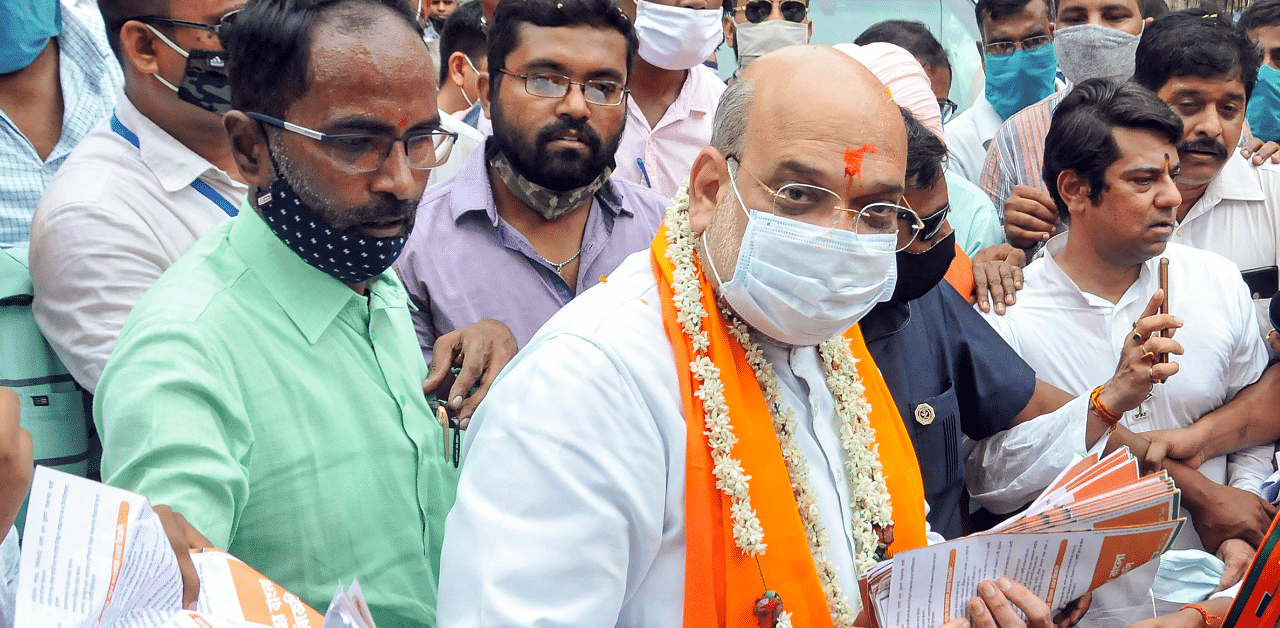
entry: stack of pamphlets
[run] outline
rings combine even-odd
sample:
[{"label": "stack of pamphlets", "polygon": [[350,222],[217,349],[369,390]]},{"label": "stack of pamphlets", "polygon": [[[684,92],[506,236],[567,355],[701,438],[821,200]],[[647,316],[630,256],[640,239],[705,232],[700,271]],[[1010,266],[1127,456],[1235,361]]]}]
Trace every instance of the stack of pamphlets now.
[{"label": "stack of pamphlets", "polygon": [[1155,558],[1168,549],[1186,520],[1178,517],[1180,492],[1165,472],[1141,476],[1137,459],[1124,447],[1101,459],[1094,455],[1080,460],[1061,474],[1024,512],[985,532],[926,547],[903,552],[872,567],[860,580],[864,604],[880,627],[935,628],[952,619],[967,616],[967,602],[977,594],[979,582],[1007,576],[1025,586],[1055,609]]}]

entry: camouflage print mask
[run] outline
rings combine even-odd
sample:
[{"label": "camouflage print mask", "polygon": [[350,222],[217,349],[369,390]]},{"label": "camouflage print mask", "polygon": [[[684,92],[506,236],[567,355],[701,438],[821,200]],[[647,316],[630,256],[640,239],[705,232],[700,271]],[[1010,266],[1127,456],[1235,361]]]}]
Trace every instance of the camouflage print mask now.
[{"label": "camouflage print mask", "polygon": [[495,143],[491,141],[486,145],[486,157],[489,165],[493,167],[498,176],[517,199],[549,221],[553,221],[571,211],[593,196],[609,179],[613,168],[606,167],[598,177],[585,186],[564,191],[553,190],[537,184],[518,173]]},{"label": "camouflage print mask", "polygon": [[175,86],[156,73],[155,78],[177,93],[180,99],[195,106],[222,116],[231,109],[229,79],[226,69],[229,58],[227,52],[195,49],[189,51],[183,50],[154,28],[147,25],[155,35],[187,59],[183,78],[179,86]]}]

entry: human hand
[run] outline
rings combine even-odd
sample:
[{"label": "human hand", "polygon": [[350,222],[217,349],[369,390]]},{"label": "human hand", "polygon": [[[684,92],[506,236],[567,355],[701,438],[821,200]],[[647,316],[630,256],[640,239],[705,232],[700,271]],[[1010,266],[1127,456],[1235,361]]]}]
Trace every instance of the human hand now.
[{"label": "human hand", "polygon": [[1267,332],[1266,337],[1273,355],[1280,355],[1280,331],[1273,329]]},{"label": "human hand", "polygon": [[1233,586],[1241,580],[1250,566],[1256,550],[1248,543],[1241,539],[1226,539],[1219,547],[1216,554],[1225,564],[1224,572],[1214,593],[1224,590]]},{"label": "human hand", "polygon": [[1184,609],[1176,612],[1141,621],[1130,626],[1130,628],[1206,628],[1203,616],[1198,611],[1191,609]]},{"label": "human hand", "polygon": [[1158,363],[1158,356],[1162,353],[1182,355],[1183,347],[1171,337],[1160,337],[1157,332],[1169,329],[1171,333],[1182,326],[1182,320],[1169,314],[1158,314],[1158,309],[1164,301],[1164,292],[1157,288],[1142,316],[1135,324],[1133,331],[1124,340],[1120,359],[1113,377],[1106,383],[1099,399],[1105,407],[1116,413],[1121,413],[1135,408],[1144,401],[1155,383],[1164,382],[1179,370],[1176,362]]},{"label": "human hand", "polygon": [[1267,158],[1271,159],[1273,163],[1280,163],[1280,145],[1275,142],[1268,142],[1264,143],[1259,139],[1255,138],[1251,138],[1244,142],[1240,152],[1243,157],[1248,158],[1252,158],[1253,165],[1261,165],[1266,162]]},{"label": "human hand", "polygon": [[[517,344],[510,330],[503,323],[490,319],[485,319],[439,337],[435,342],[433,358],[428,378],[423,382],[424,393],[434,393],[456,411],[461,428],[465,428],[476,407],[483,399],[496,376],[518,351]],[[460,374],[452,378],[451,366],[461,366]],[[477,387],[476,393],[466,396],[472,387]]]},{"label": "human hand", "polygon": [[993,303],[997,314],[1003,314],[1006,306],[1016,303],[1015,293],[1023,287],[1023,278],[1022,269],[1026,264],[1026,256],[1023,251],[1006,243],[993,246],[977,252],[973,259],[974,293],[968,297],[971,303],[976,303],[982,312],[990,312]]},{"label": "human hand", "polygon": [[[1026,588],[1007,577],[1001,577],[995,582],[985,580],[979,584],[979,596],[971,599],[967,606],[975,628],[1049,628],[1053,625],[1050,620],[1050,610],[1047,604]],[[970,622],[962,618],[945,623],[942,628],[969,628]],[[1018,608],[1027,616],[1026,622],[1017,614]]]},{"label": "human hand", "polygon": [[1083,617],[1091,605],[1092,593],[1091,591],[1078,598],[1067,603],[1054,617],[1054,623],[1057,628],[1070,628],[1078,623]]},{"label": "human hand", "polygon": [[1005,212],[1004,216],[1006,240],[1013,246],[1020,249],[1027,249],[1038,243],[1047,241],[1055,229],[1058,221],[1058,212],[1055,204],[1048,192],[1031,186],[1016,185],[1005,203]]},{"label": "human hand", "polygon": [[190,556],[190,550],[213,547],[213,544],[191,525],[187,521],[181,514],[163,505],[153,506],[153,511],[159,516],[177,559],[183,583],[183,597],[182,604],[184,609],[194,610],[199,593],[200,583],[198,575]]},{"label": "human hand", "polygon": [[1203,449],[1204,439],[1197,434],[1196,423],[1184,428],[1157,430],[1143,433],[1139,435],[1150,443],[1143,457],[1144,473],[1154,473],[1164,469],[1164,459],[1177,460],[1195,470],[1207,459]]},{"label": "human hand", "polygon": [[13,525],[19,511],[29,492],[34,468],[31,435],[20,425],[20,405],[18,396],[11,389],[0,387],[0,539]]},{"label": "human hand", "polygon": [[1217,553],[1222,544],[1229,539],[1240,539],[1254,547],[1260,546],[1277,509],[1269,503],[1251,492],[1219,484],[1206,479],[1190,489],[1183,489],[1184,503],[1191,513],[1194,526],[1206,551]]}]

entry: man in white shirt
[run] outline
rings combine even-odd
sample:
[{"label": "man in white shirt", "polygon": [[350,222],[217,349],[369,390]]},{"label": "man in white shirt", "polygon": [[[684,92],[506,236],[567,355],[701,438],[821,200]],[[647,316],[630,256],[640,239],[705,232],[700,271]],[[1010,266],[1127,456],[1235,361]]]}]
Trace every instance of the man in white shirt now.
[{"label": "man in white shirt", "polygon": [[649,188],[668,198],[672,198],[688,174],[696,156],[709,144],[714,111],[725,86],[713,71],[701,63],[716,50],[722,38],[719,0],[699,0],[691,5],[673,0],[620,0],[619,5],[633,21],[639,40],[638,54],[628,79],[629,97],[626,104],[627,114],[626,126],[616,156],[615,176]]},{"label": "man in white shirt", "polygon": [[227,57],[219,38],[222,19],[239,8],[244,0],[205,0],[156,4],[172,10],[134,14],[136,3],[113,0],[99,1],[112,46],[124,70],[125,84],[114,115],[95,129],[74,150],[46,190],[32,224],[30,263],[35,294],[32,313],[49,343],[78,382],[92,393],[129,311],[160,274],[212,226],[236,214],[246,189],[233,160],[221,117],[230,107],[226,72]]},{"label": "man in white shirt", "polygon": [[[1131,83],[1117,86],[1096,78],[1082,83],[1059,106],[1045,144],[1045,178],[1058,184],[1051,191],[1061,215],[1070,217],[1072,231],[1048,242],[1047,254],[1025,268],[1026,287],[1003,316],[990,312],[984,316],[1044,381],[1076,395],[1090,395],[1092,411],[1115,419],[1133,432],[1189,425],[1228,401],[1262,374],[1268,355],[1256,330],[1251,300],[1232,263],[1216,254],[1168,242],[1176,227],[1175,210],[1182,200],[1173,178],[1180,176],[1176,144],[1181,138],[1180,120],[1152,93]],[[1242,510],[1258,500],[1255,491],[1272,470],[1270,447],[1257,447],[1205,462],[1198,472],[1234,496],[1222,501]],[[1148,592],[1156,567],[1143,567],[1120,580],[1128,589],[1099,590],[1085,623],[1089,625],[1124,625],[1151,615],[1152,600]],[[1135,351],[1147,358],[1147,368],[1127,374],[1132,379],[1146,378],[1152,385],[1150,396],[1133,410],[1122,412],[1114,391],[1103,385],[1113,374],[1112,364]],[[1216,547],[1201,545],[1198,521],[1194,530],[1183,530],[1174,548],[1215,551],[1231,566],[1247,563],[1254,550],[1246,541],[1233,537]],[[1169,259],[1169,313],[1155,314],[1166,297],[1160,290],[1160,257]],[[1157,612],[1171,612],[1181,605],[1155,595]],[[1184,491],[1204,489],[1180,483]]]},{"label": "man in white shirt", "polygon": [[983,39],[978,44],[983,61],[985,92],[966,110],[945,125],[946,141],[951,155],[948,168],[976,184],[985,160],[988,147],[1004,120],[1026,107],[1048,96],[1061,87],[1061,82],[1056,79],[1057,65],[1053,44],[1054,1],[1050,0],[981,0],[974,6]]},{"label": "man in white shirt", "polygon": [[[466,465],[446,530],[437,618],[443,628],[484,625],[635,626],[777,625],[782,610],[793,625],[852,624],[860,606],[854,580],[873,559],[876,543],[925,542],[922,491],[914,504],[905,497],[906,464],[874,472],[864,420],[875,422],[876,408],[850,409],[856,398],[871,392],[879,373],[847,362],[851,347],[838,337],[890,292],[905,167],[905,136],[896,106],[868,70],[836,50],[817,46],[790,48],[759,58],[727,92],[718,111],[711,145],[694,161],[689,195],[676,198],[652,250],[635,253],[603,284],[559,310],[497,381],[468,431]],[[1042,627],[1049,624],[1048,608],[1022,587],[1001,578],[1008,599],[988,582],[970,608],[976,626],[1022,626],[1010,599]],[[882,423],[874,435],[882,462],[895,441]],[[846,388],[855,367],[861,371],[866,388]],[[791,95],[803,87],[806,106],[797,107]],[[892,518],[896,540],[880,536]],[[893,491],[892,513],[887,512],[886,491]]]}]

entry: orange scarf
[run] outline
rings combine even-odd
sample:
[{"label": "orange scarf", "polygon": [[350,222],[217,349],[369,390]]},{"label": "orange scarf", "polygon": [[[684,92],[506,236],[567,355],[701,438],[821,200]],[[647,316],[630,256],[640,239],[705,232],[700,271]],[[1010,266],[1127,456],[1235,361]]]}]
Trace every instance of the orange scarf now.
[{"label": "orange scarf", "polygon": [[[731,499],[717,488],[702,403],[693,393],[698,388],[689,365],[695,354],[689,337],[683,332],[673,300],[673,264],[667,257],[667,228],[661,227],[651,247],[651,261],[662,301],[663,323],[674,351],[687,425],[685,526],[686,544],[684,626],[688,628],[755,628],[758,624],[752,610],[767,586],[779,594],[796,627],[832,627],[832,620],[809,547],[767,403],[743,350],[719,312],[711,286],[699,267],[703,306],[709,314],[701,323],[711,342],[706,354],[718,367],[737,442],[732,450],[749,482],[752,503],[765,535],[766,551],[757,559],[746,555],[736,546],[732,531]],[[870,416],[893,505],[894,537],[891,552],[924,546],[924,493],[914,451],[878,369],[864,367],[874,365],[855,327],[854,355],[865,365],[860,371],[872,411]]]},{"label": "orange scarf", "polygon": [[949,283],[963,296],[967,298],[973,293],[975,285],[972,260],[957,243],[955,257],[944,276],[945,280]]}]

